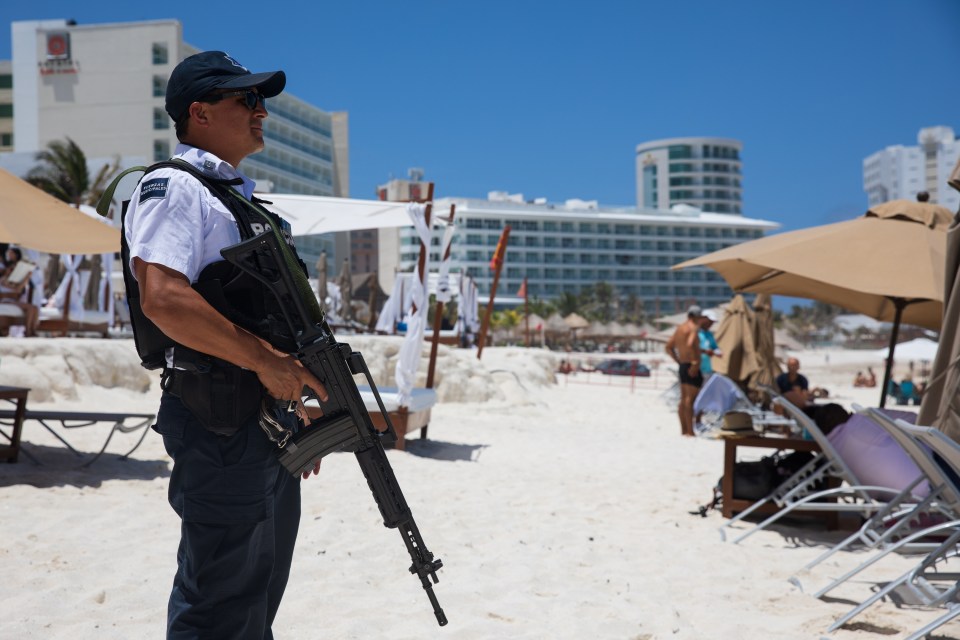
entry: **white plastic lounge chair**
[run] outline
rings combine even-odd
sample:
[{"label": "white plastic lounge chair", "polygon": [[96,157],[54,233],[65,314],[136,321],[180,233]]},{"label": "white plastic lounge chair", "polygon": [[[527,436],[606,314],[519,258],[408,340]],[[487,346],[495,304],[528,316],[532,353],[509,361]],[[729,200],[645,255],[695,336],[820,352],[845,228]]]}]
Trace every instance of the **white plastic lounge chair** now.
[{"label": "white plastic lounge chair", "polygon": [[[891,514],[877,514],[865,522],[859,530],[806,565],[803,569],[809,570],[837,552],[858,541],[868,548],[876,548],[882,550],[813,594],[819,598],[892,552],[929,552],[938,548],[939,544],[927,541],[930,535],[951,527],[942,525],[955,521],[960,521],[960,491],[933,458],[930,449],[897,425],[897,421],[876,408],[864,408],[854,404],[854,411],[867,416],[894,439],[917,466],[929,484],[930,490],[926,497],[918,499],[916,506]],[[937,523],[934,527],[917,529],[917,525],[924,521],[925,515],[927,521]],[[790,580],[799,586],[799,580],[795,577]]]},{"label": "white plastic lounge chair", "polygon": [[[940,626],[960,615],[960,603],[955,602],[960,589],[960,573],[946,570],[946,563],[957,556],[960,539],[960,522],[953,521],[927,529],[926,533],[953,528],[953,533],[916,566],[896,579],[887,583],[880,589],[834,623],[827,631],[834,631],[901,586],[907,588],[919,602],[926,606],[947,605],[947,612],[926,626],[910,635],[910,639],[921,638]],[[960,477],[960,443],[955,442],[943,433],[932,427],[920,427],[898,420],[896,426],[928,446],[940,459],[952,473]]]}]

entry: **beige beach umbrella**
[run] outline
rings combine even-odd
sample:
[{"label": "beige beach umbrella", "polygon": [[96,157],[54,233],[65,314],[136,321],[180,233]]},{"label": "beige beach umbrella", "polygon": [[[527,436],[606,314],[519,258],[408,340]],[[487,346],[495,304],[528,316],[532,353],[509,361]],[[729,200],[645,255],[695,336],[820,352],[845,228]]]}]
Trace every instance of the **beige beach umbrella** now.
[{"label": "beige beach umbrella", "polygon": [[754,343],[758,368],[756,372],[750,379],[750,387],[755,389],[762,385],[773,386],[777,376],[782,372],[775,354],[774,326],[771,299],[770,294],[758,294],[753,304],[754,332]]},{"label": "beige beach umbrella", "polygon": [[[943,308],[946,232],[954,215],[944,207],[927,203],[896,200],[872,207],[865,215],[852,220],[769,236],[734,246],[679,264],[673,268],[707,266],[719,272],[735,291],[777,294],[818,300],[894,323],[890,344],[895,345],[899,324],[906,323],[939,330]],[[881,407],[884,403],[890,367],[888,363],[881,394]]]},{"label": "beige beach umbrella", "polygon": [[759,368],[754,341],[754,315],[741,294],[735,296],[726,306],[726,315],[714,333],[719,347],[723,354],[722,358],[713,360],[714,370],[741,384],[747,383]]},{"label": "beige beach umbrella", "polygon": [[[933,365],[930,382],[924,392],[917,423],[936,427],[954,440],[960,442],[960,334],[960,276],[960,225],[954,223],[947,235],[947,250],[945,267],[944,312],[937,353]],[[947,183],[960,192],[960,159]]]},{"label": "beige beach umbrella", "polygon": [[4,170],[0,170],[0,242],[15,243],[22,247],[49,253],[84,254],[99,254],[120,251],[120,231],[106,222],[87,215]]}]

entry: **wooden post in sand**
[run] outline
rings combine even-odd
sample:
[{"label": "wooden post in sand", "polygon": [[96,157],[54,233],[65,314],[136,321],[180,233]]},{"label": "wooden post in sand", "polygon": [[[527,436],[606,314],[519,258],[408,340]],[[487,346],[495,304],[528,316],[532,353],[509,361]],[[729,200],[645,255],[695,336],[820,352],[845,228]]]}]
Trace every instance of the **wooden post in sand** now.
[{"label": "wooden post in sand", "polygon": [[510,225],[505,225],[491,261],[491,266],[494,270],[494,278],[491,286],[490,297],[482,323],[480,333],[478,340],[478,359],[481,358],[483,348],[489,325],[494,303],[495,295],[501,273],[507,246],[510,229]]}]

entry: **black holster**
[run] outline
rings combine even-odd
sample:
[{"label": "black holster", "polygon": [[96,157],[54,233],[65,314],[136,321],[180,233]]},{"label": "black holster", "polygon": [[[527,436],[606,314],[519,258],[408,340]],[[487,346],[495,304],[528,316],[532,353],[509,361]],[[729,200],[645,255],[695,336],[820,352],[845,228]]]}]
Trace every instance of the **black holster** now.
[{"label": "black holster", "polygon": [[208,371],[201,372],[178,369],[164,369],[161,381],[161,388],[179,398],[183,403],[206,429],[221,436],[232,436],[249,420],[253,417],[260,407],[263,389],[257,375],[252,371],[228,364],[213,364]]}]

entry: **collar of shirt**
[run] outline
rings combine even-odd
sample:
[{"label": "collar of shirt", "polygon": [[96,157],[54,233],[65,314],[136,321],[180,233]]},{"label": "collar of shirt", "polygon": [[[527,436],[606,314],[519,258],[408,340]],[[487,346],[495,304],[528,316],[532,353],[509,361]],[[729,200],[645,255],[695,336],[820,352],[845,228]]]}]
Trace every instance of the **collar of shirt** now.
[{"label": "collar of shirt", "polygon": [[246,199],[250,200],[255,189],[256,183],[230,164],[210,152],[188,145],[180,143],[175,149],[174,158],[179,158],[191,164],[207,175],[218,178],[231,180],[237,178],[243,179],[243,184],[234,186]]}]

